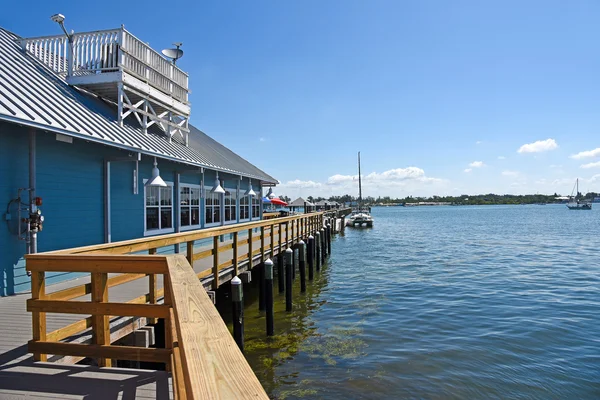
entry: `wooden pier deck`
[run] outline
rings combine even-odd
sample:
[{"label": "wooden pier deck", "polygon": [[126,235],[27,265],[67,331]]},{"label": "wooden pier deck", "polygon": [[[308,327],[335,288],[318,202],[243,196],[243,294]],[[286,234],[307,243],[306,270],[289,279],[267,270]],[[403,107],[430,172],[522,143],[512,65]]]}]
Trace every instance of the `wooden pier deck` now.
[{"label": "wooden pier deck", "polygon": [[[46,362],[35,362],[28,346],[33,334],[35,343],[61,341],[92,346],[97,342],[98,316],[82,320],[81,314],[48,312],[32,299],[62,299],[54,302],[57,312],[68,303],[94,302],[91,275],[46,287],[41,296],[35,296],[40,287],[35,278],[40,274],[34,270],[32,282],[33,292],[0,298],[0,312],[4,317],[4,323],[0,327],[0,399],[43,398],[92,399],[96,398],[159,399],[174,398],[173,393],[178,391],[173,385],[171,372],[121,368],[107,368],[73,364],[82,359],[81,355],[62,351],[61,355],[49,355]],[[194,235],[190,233],[166,235],[159,237],[46,253],[48,257],[65,255],[124,254],[146,250],[153,255],[162,248],[182,242],[180,255],[193,263],[193,275],[200,288],[213,289],[254,266],[279,253],[322,226],[323,217],[320,213],[309,216],[313,221],[297,216],[203,231]],[[159,305],[164,302],[163,274],[129,273],[106,273],[106,300],[110,298],[110,303]],[[114,316],[106,318],[106,337],[103,342],[109,345],[153,321],[150,316]],[[212,244],[195,245],[193,240],[212,238]],[[36,338],[36,329],[40,330],[40,316],[44,319],[43,335]],[[35,359],[45,359],[36,352]],[[217,310],[212,305],[206,309]],[[241,379],[232,375],[231,380]],[[233,342],[227,330],[229,342]],[[219,279],[215,281],[215,270]]]}]

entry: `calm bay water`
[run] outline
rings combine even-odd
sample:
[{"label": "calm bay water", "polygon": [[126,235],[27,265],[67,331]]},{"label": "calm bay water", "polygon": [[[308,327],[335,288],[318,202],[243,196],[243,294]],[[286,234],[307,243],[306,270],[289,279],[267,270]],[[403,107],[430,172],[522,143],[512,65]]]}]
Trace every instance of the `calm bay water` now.
[{"label": "calm bay water", "polygon": [[589,399],[600,398],[600,206],[591,211],[570,211],[564,206],[499,206],[387,208],[374,208],[375,228],[370,230],[348,229],[334,239],[331,259],[304,294],[299,294],[299,278],[295,282],[294,313],[285,313],[284,297],[276,294],[276,337],[265,339],[264,320],[250,291],[246,303],[246,356],[269,394],[274,398],[374,399],[381,398],[452,398]]}]

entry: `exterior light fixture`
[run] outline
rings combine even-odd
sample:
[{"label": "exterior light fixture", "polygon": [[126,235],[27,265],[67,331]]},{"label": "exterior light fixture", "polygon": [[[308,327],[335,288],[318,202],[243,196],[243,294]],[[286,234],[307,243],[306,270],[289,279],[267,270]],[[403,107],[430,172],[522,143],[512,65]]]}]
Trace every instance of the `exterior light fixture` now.
[{"label": "exterior light fixture", "polygon": [[270,187],[266,195],[267,198],[272,199],[277,197],[273,192],[272,187]]},{"label": "exterior light fixture", "polygon": [[145,186],[148,187],[167,187],[167,185],[162,178],[161,178],[159,174],[159,170],[157,166],[157,161],[155,156],[154,159],[154,166],[152,170],[152,175],[151,179],[146,182]]},{"label": "exterior light fixture", "polygon": [[50,17],[52,21],[58,23],[65,34],[69,40],[71,42],[72,38],[73,33],[69,34],[66,29],[64,25],[65,16],[61,14],[55,14]]},{"label": "exterior light fixture", "polygon": [[251,179],[249,179],[249,183],[250,183],[249,189],[245,192],[245,195],[253,197],[256,196],[256,193],[253,191]]},{"label": "exterior light fixture", "polygon": [[221,187],[218,174],[218,170],[217,173],[214,187],[211,190],[212,193],[223,194],[225,193],[225,190]]}]

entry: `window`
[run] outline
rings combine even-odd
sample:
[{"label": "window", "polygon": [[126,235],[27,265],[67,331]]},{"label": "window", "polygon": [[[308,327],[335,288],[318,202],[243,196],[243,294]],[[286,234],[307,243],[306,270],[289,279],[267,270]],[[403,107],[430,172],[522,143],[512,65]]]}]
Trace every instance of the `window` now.
[{"label": "window", "polygon": [[250,217],[249,213],[250,211],[249,198],[250,196],[245,195],[241,197],[240,202],[240,220],[248,220]]},{"label": "window", "polygon": [[221,205],[220,194],[210,192],[211,187],[205,187],[205,191],[206,195],[205,200],[205,225],[212,225],[221,223],[220,213]]},{"label": "window", "polygon": [[260,212],[261,202],[262,198],[259,196],[256,196],[252,197],[252,219],[260,219]]},{"label": "window", "polygon": [[237,189],[224,189],[227,191],[224,195],[224,200],[225,222],[237,222],[237,215],[236,211],[237,203]]},{"label": "window", "polygon": [[173,207],[172,203],[173,189],[171,185],[164,187],[144,187],[145,199],[145,233],[152,234],[165,233],[173,231]]},{"label": "window", "polygon": [[193,185],[181,185],[180,192],[180,220],[181,228],[196,227],[200,227],[200,187]]}]

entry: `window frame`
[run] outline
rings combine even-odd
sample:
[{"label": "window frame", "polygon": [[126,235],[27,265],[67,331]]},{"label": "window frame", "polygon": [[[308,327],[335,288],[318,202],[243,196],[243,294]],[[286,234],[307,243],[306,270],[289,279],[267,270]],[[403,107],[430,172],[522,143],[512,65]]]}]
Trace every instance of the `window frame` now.
[{"label": "window frame", "polygon": [[[178,223],[179,223],[180,231],[184,231],[201,229],[203,220],[202,209],[202,204],[203,196],[202,189],[201,185],[196,184],[180,183],[179,188],[180,191],[178,199],[180,203],[178,209],[179,213],[178,218],[179,218]],[[181,191],[186,188],[198,190],[198,205],[194,205],[190,204],[183,206],[181,204],[182,196]],[[181,212],[184,207],[189,209],[190,215],[190,223],[191,221],[191,214],[192,208],[198,208],[198,224],[182,225]],[[191,197],[191,189],[190,191],[190,199]]]},{"label": "window frame", "polygon": [[[148,230],[147,227],[147,189],[149,189],[145,185],[148,179],[143,180],[144,187],[143,206],[144,206],[143,219],[144,227],[143,236],[152,236],[166,234],[175,232],[175,215],[174,192],[174,186],[173,182],[165,181],[168,187],[171,191],[171,220],[172,228],[163,228]],[[149,206],[153,208],[157,207],[159,211],[159,226],[160,224],[160,220],[161,208],[164,207],[160,205],[161,200],[160,195],[162,188],[159,187],[159,195],[158,206]]]},{"label": "window frame", "polygon": [[[247,222],[251,221],[250,214],[251,208],[251,204],[249,201],[246,205],[242,204],[242,199],[244,199],[248,200],[251,196],[244,194],[240,196],[239,201],[239,211],[240,217],[239,221],[242,222]],[[246,208],[247,210],[247,218],[242,218],[243,212],[242,213],[242,208]]]},{"label": "window frame", "polygon": [[[200,198],[204,200],[204,213],[203,218],[204,228],[212,227],[217,226],[221,226],[222,220],[222,209],[223,205],[221,200],[222,198],[221,194],[216,194],[212,192],[211,193],[212,187],[204,185],[204,195]],[[208,213],[209,206],[210,207],[212,216],[214,215],[213,210],[214,212],[214,207],[219,207],[219,221],[215,222],[207,223],[206,220]],[[219,202],[219,206],[208,205],[206,199],[207,201],[208,196],[216,196]]]},{"label": "window frame", "polygon": [[[257,195],[258,196],[255,196],[251,197],[250,204],[250,212],[251,220],[260,220],[261,216],[262,197]],[[256,216],[254,213],[254,208],[256,207],[258,211]],[[256,201],[256,206],[255,204]]]},{"label": "window frame", "polygon": [[[223,196],[223,224],[226,225],[234,224],[238,222],[238,216],[237,207],[238,203],[237,188],[231,188],[223,187],[226,192]],[[226,218],[227,212],[228,208],[231,215],[233,209],[234,218],[227,220]],[[234,203],[226,204],[227,198],[229,196],[234,196]]]}]

